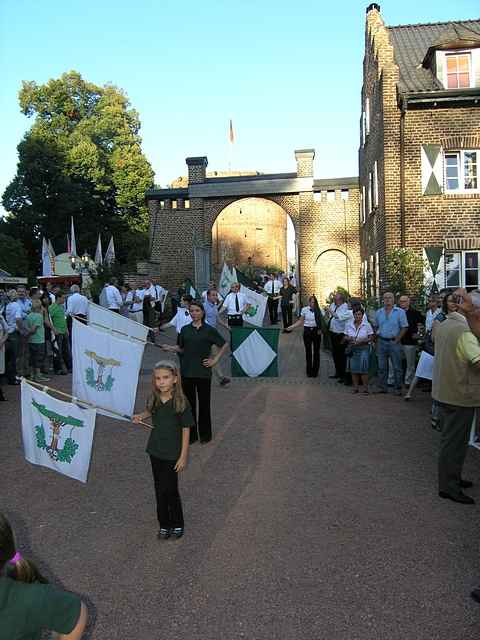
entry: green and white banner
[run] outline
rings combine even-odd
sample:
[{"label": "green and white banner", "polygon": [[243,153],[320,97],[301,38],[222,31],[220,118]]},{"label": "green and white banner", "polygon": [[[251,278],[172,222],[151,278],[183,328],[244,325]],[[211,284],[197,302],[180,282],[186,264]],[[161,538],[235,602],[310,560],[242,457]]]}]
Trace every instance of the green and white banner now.
[{"label": "green and white banner", "polygon": [[225,262],[224,263],[220,278],[218,289],[223,298],[230,292],[231,285],[237,281],[237,275],[234,267],[231,271],[228,266]]},{"label": "green and white banner", "polygon": [[43,466],[85,483],[87,479],[90,462],[95,425],[96,413],[94,409],[81,408],[75,404],[58,400],[46,393],[34,388],[23,379],[21,389],[22,430],[25,458],[33,464]]},{"label": "green and white banner", "polygon": [[232,376],[237,377],[278,377],[278,351],[279,329],[275,328],[261,328],[231,327],[232,349]]},{"label": "green and white banner", "polygon": [[245,295],[250,306],[248,310],[243,316],[243,320],[258,327],[263,327],[263,323],[267,304],[268,297],[241,285],[241,292]]}]

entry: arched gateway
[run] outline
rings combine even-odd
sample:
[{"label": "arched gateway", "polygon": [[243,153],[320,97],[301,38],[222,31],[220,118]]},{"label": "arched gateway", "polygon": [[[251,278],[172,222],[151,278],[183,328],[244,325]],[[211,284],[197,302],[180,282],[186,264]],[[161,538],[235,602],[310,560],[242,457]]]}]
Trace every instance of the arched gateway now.
[{"label": "arched gateway", "polygon": [[[314,292],[322,304],[328,292],[345,283],[345,268],[340,275],[338,255],[342,254],[348,267],[350,291],[357,295],[360,291],[359,216],[359,191],[357,177],[315,180],[313,176],[314,149],[295,151],[297,169],[295,173],[207,176],[207,157],[187,157],[188,180],[184,186],[167,189],[151,189],[146,194],[150,217],[150,235],[151,257],[149,262],[139,264],[139,271],[159,278],[164,286],[178,287],[185,278],[191,278],[199,288],[205,285],[209,278],[218,276],[219,261],[218,227],[215,223],[222,212],[230,210],[233,203],[256,200],[273,203],[279,220],[282,212],[289,216],[295,229],[297,256],[297,272],[303,301]],[[229,229],[235,231],[235,220],[230,215],[228,222]],[[284,266],[285,258],[279,245],[275,257],[281,256]],[[238,225],[245,224],[240,215],[242,209],[238,207]],[[241,234],[237,233],[235,242],[241,242]],[[336,257],[329,262],[328,255]],[[281,222],[277,226],[281,234]]]}]

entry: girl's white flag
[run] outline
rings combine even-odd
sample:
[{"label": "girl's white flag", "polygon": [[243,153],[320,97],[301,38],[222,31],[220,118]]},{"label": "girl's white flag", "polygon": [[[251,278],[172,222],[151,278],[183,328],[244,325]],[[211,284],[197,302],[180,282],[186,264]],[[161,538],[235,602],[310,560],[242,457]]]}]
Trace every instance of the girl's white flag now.
[{"label": "girl's white flag", "polygon": [[131,339],[114,336],[108,331],[83,324],[74,319],[72,341],[73,372],[72,395],[96,406],[98,412],[111,417],[129,420],[133,416],[139,374],[144,350],[144,343]]},{"label": "girl's white flag", "polygon": [[98,325],[107,329],[111,329],[120,334],[123,334],[127,337],[132,337],[145,342],[147,338],[150,329],[146,326],[103,307],[90,302],[89,307],[89,322],[94,325]]},{"label": "girl's white flag", "polygon": [[95,425],[96,413],[94,409],[80,407],[72,403],[61,401],[33,387],[24,380],[21,386],[22,432],[25,456],[27,460],[33,464],[44,466],[85,483],[87,479],[90,462]]}]

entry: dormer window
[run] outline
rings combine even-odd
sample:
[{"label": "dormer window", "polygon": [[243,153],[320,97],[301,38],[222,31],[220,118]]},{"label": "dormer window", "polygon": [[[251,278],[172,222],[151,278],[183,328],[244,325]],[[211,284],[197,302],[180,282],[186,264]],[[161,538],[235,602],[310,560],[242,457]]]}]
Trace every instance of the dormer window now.
[{"label": "dormer window", "polygon": [[461,52],[445,53],[445,76],[446,80],[445,85],[447,89],[470,88],[471,84],[471,56],[470,52]]}]

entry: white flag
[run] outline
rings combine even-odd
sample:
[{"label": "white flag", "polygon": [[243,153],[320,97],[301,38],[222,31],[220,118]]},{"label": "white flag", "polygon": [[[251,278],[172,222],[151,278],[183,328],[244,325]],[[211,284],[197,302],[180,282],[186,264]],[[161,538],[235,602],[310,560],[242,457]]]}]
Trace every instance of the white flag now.
[{"label": "white flag", "polygon": [[48,247],[50,255],[52,259],[55,259],[56,255],[52,245],[51,240],[48,240]]},{"label": "white flag", "polygon": [[75,235],[74,225],[73,216],[71,218],[71,228],[70,251],[71,255],[76,256],[77,256],[76,242]]},{"label": "white flag", "polygon": [[33,464],[44,466],[85,483],[87,479],[90,462],[96,415],[96,410],[89,408],[81,408],[75,404],[58,400],[44,392],[33,387],[24,380],[21,386],[22,434],[25,456],[27,460]]},{"label": "white flag", "polygon": [[236,269],[230,270],[226,263],[224,263],[219,283],[218,290],[224,298],[230,291],[231,285],[236,282],[237,282],[236,277],[237,279]]},{"label": "white flag", "polygon": [[52,276],[52,267],[48,245],[46,240],[43,236],[42,241],[42,276]]},{"label": "white flag", "polygon": [[114,245],[113,236],[112,236],[108,245],[105,256],[104,260],[105,264],[109,265],[115,261],[115,252]]},{"label": "white flag", "polygon": [[74,319],[72,343],[73,369],[72,395],[95,405],[99,413],[116,418],[130,419],[133,414],[138,380],[145,344],[132,339],[117,337],[104,330],[85,325]]},{"label": "white flag", "polygon": [[102,248],[101,237],[99,233],[97,244],[95,256],[95,262],[98,266],[103,264],[103,259]]},{"label": "white flag", "polygon": [[89,307],[89,322],[93,325],[97,325],[104,328],[113,330],[119,334],[123,334],[127,337],[133,337],[145,342],[149,332],[149,327],[148,327],[94,303],[90,302]]},{"label": "white flag", "polygon": [[249,310],[243,315],[243,320],[258,327],[262,327],[266,310],[268,297],[256,292],[241,285],[240,291],[245,295],[250,306]]}]

